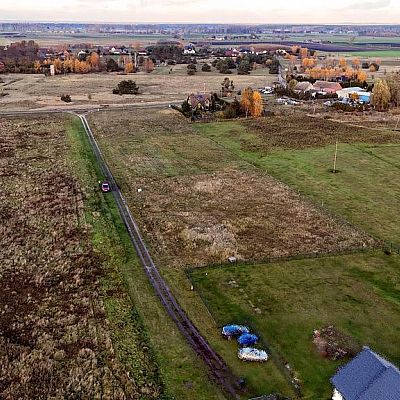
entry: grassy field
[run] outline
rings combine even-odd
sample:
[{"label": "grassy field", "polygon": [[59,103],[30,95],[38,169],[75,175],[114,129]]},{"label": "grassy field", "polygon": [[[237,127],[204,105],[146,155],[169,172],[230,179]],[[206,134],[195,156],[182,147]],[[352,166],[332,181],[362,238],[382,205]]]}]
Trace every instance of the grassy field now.
[{"label": "grassy field", "polygon": [[[399,165],[397,155],[400,136],[398,132],[373,130],[362,128],[350,127],[330,121],[322,120],[314,123],[313,119],[303,118],[301,126],[296,129],[296,118],[276,118],[259,122],[203,124],[195,127],[206,136],[210,137],[236,155],[295,188],[303,194],[311,197],[316,203],[326,206],[332,211],[344,217],[377,238],[398,243],[400,229],[395,217],[400,191]],[[334,146],[337,136],[339,140],[337,167],[340,173],[334,174],[330,172],[333,166]]]},{"label": "grassy field", "polygon": [[[208,74],[200,72],[193,76],[187,76],[185,65],[179,65],[174,67],[172,74],[168,75],[169,67],[161,67],[150,74],[142,73],[123,75],[114,73],[73,74],[65,76],[48,77],[38,74],[9,74],[2,76],[4,83],[0,83],[0,88],[8,95],[0,98],[0,108],[5,109],[26,108],[63,107],[91,106],[96,107],[106,104],[125,104],[149,102],[171,102],[175,101],[182,102],[191,93],[203,92],[206,83],[206,90],[219,92],[224,76],[214,71]],[[232,77],[237,91],[249,86],[256,87],[263,87],[271,83],[277,76],[266,74],[264,68],[254,72],[264,71],[264,75],[236,75]],[[138,85],[141,92],[137,95],[113,95],[112,91],[120,81],[126,79],[133,79]],[[70,94],[73,102],[68,104],[61,101],[60,96],[66,93]]]},{"label": "grassy field", "polygon": [[400,321],[398,317],[400,310],[399,272],[400,256],[387,256],[380,253],[370,253],[283,262],[274,264],[212,268],[193,270],[190,274],[192,282],[215,319],[217,326],[229,323],[248,323],[290,366],[301,383],[305,399],[325,400],[331,398],[331,389],[329,380],[340,363],[323,358],[316,350],[312,342],[313,331],[332,324],[341,332],[351,336],[361,345],[369,345],[396,364],[400,364],[400,352],[398,344],[398,332],[400,328]]},{"label": "grassy field", "polygon": [[[273,257],[336,251],[362,247],[372,242],[367,236],[337,221],[302,199],[295,192],[231,154],[210,139],[203,137],[180,115],[173,111],[163,110],[144,115],[138,111],[127,113],[99,113],[91,115],[91,122],[97,133],[101,144],[123,190],[127,193],[130,205],[134,211],[159,263],[174,267],[198,266],[224,262],[232,255],[242,260],[261,260]],[[109,125],[110,117],[114,122]]]},{"label": "grassy field", "polygon": [[386,50],[374,50],[360,51],[348,53],[343,53],[343,55],[346,55],[350,57],[359,57],[363,59],[366,58],[382,59],[389,58],[393,58],[400,59],[400,49],[396,48],[398,49]]},{"label": "grassy field", "polygon": [[[306,188],[315,188],[316,193],[321,186],[320,177],[326,176],[326,182],[334,184],[334,179],[344,178],[344,171],[334,175],[330,173],[333,145],[338,135],[345,144],[340,146],[340,159],[342,163],[344,148],[355,149],[370,146],[381,149],[393,149],[388,145],[397,140],[395,133],[343,126],[333,121],[319,120],[303,116],[300,130],[297,116],[272,119],[211,124],[189,124],[177,114],[168,110],[153,110],[151,114],[138,111],[92,113],[90,122],[111,167],[145,235],[159,266],[179,301],[212,345],[225,359],[237,375],[246,377],[251,393],[255,395],[277,391],[291,395],[291,389],[287,384],[276,360],[282,357],[290,360],[283,344],[273,344],[274,361],[261,366],[243,364],[237,360],[235,344],[220,339],[220,324],[243,320],[254,324],[265,317],[263,296],[268,299],[268,291],[259,290],[255,299],[249,285],[243,314],[238,315],[233,312],[234,306],[217,317],[213,302],[219,303],[217,290],[215,300],[211,292],[207,302],[211,315],[202,300],[208,289],[192,290],[183,267],[218,263],[225,260],[229,252],[236,251],[246,260],[253,258],[256,248],[259,260],[268,256],[267,252],[277,248],[281,249],[278,255],[294,255],[300,247],[309,244],[308,252],[325,251],[319,239],[309,236],[298,227],[309,227],[309,232],[319,233],[322,226],[329,226],[333,235],[327,241],[335,251],[349,249],[346,245],[338,247],[342,233],[349,239],[349,232],[357,232],[355,238],[363,238],[366,246],[372,243],[365,235],[335,220],[334,225],[326,225],[327,214],[320,211],[321,200],[314,198],[317,208],[267,175],[274,164],[296,181],[303,181]],[[321,374],[313,383],[309,371],[302,376],[310,399],[313,393],[327,393],[326,377],[338,364],[322,361]],[[369,259],[368,255],[318,259],[329,274],[331,263],[345,265],[345,261],[366,257],[368,266],[380,258],[377,254]],[[195,282],[208,271],[217,274],[214,283],[231,271],[228,266],[214,269],[201,269],[191,275]],[[304,158],[322,164],[318,170],[313,164],[299,171],[290,156],[304,152]],[[378,182],[370,176],[371,184],[366,189],[360,184],[365,196]],[[392,211],[396,193],[388,194],[387,205]],[[397,177],[389,171],[387,178],[382,178],[382,186]],[[302,335],[311,335],[316,321],[309,325]],[[258,266],[246,271],[251,282],[253,270],[258,278]],[[237,300],[221,297],[222,304],[226,300],[227,308]],[[267,342],[271,339],[261,326],[260,331]],[[316,265],[318,261],[301,261],[302,265]],[[351,216],[350,209],[347,215],[332,207],[340,216]],[[351,201],[351,186],[344,191]],[[302,374],[303,363],[295,370]],[[386,210],[380,213],[387,218],[390,213]],[[376,172],[366,170],[365,174],[371,173],[376,178]],[[276,287],[284,287],[283,278]],[[283,195],[278,195],[277,188],[283,189]],[[355,154],[348,154],[349,164]],[[297,359],[296,364],[304,353],[304,348]],[[340,320],[339,310],[334,323]],[[320,324],[330,322],[325,317]],[[355,177],[349,177],[348,186]],[[361,200],[353,198],[354,205]],[[307,319],[307,313],[298,317]],[[365,142],[356,147],[355,142]],[[318,151],[322,154],[318,162]]]}]

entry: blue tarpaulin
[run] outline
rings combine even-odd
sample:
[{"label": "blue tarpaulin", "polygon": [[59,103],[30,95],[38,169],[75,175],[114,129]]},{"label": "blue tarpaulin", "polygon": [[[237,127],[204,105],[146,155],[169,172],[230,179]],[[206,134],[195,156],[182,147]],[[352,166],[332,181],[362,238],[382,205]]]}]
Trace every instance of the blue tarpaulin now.
[{"label": "blue tarpaulin", "polygon": [[241,335],[247,333],[251,332],[250,331],[248,327],[239,325],[227,325],[223,327],[222,331],[222,335],[228,337]]},{"label": "blue tarpaulin", "polygon": [[249,334],[248,333],[241,335],[238,339],[238,343],[242,346],[247,346],[255,344],[258,340],[258,336],[253,334]]}]

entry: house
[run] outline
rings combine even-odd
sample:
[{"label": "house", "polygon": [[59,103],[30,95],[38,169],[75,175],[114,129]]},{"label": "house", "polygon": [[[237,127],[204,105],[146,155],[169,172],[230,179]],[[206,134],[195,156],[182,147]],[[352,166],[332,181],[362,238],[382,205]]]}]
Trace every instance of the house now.
[{"label": "house", "polygon": [[317,80],[314,84],[314,88],[317,92],[321,92],[329,94],[334,94],[341,90],[343,88],[342,87],[339,83],[326,81]]},{"label": "house", "polygon": [[294,92],[301,93],[312,91],[314,88],[313,84],[307,81],[303,81],[305,82],[298,82],[294,88]]},{"label": "house", "polygon": [[331,378],[331,382],[334,387],[334,391],[332,400],[396,400],[400,399],[400,372],[398,368],[374,352],[369,347],[364,347],[362,351],[352,360],[347,364],[340,368],[336,374]]},{"label": "house", "polygon": [[201,110],[210,110],[210,109],[212,105],[212,95],[210,94],[193,94],[193,93],[188,96],[187,101],[190,106],[194,111],[196,109]]},{"label": "house", "polygon": [[196,50],[194,45],[192,44],[190,44],[184,47],[184,49],[183,54],[188,55],[194,55],[196,54]]}]

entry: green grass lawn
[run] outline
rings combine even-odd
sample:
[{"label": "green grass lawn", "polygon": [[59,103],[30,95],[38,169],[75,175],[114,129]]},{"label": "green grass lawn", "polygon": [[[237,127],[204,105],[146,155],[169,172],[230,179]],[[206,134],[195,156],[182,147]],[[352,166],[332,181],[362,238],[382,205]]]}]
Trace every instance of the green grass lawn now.
[{"label": "green grass lawn", "polygon": [[313,330],[332,324],[342,332],[355,338],[360,345],[369,345],[395,363],[400,364],[400,348],[398,344],[400,301],[400,256],[387,256],[380,253],[370,253],[291,261],[265,265],[243,266],[198,269],[191,272],[190,276],[196,290],[201,296],[219,326],[228,323],[247,323],[281,356],[288,362],[302,383],[304,399],[330,399],[331,391],[329,379],[340,364],[323,358],[316,352],[312,343]]},{"label": "green grass lawn", "polygon": [[[162,306],[141,266],[111,195],[100,195],[97,183],[102,177],[87,138],[78,119],[73,119],[69,125],[68,134],[71,150],[71,164],[79,177],[87,195],[87,220],[93,231],[93,242],[96,250],[105,256],[108,273],[103,281],[104,301],[111,327],[114,343],[118,356],[127,366],[133,379],[151,383],[159,383],[158,370],[166,388],[166,393],[160,393],[157,398],[180,399],[184,400],[195,399],[221,399],[225,398],[207,376],[205,366],[197,358]],[[107,295],[109,293],[119,293],[118,296]],[[143,399],[152,398],[143,394]]]},{"label": "green grass lawn", "polygon": [[400,58],[400,49],[394,49],[392,50],[374,50],[360,51],[343,53],[341,54],[346,55],[350,57],[355,56],[363,58],[391,58],[396,57]]},{"label": "green grass lawn", "polygon": [[335,174],[330,172],[333,166],[334,144],[316,148],[296,149],[284,149],[271,145],[270,148],[263,146],[266,139],[237,122],[195,125],[198,130],[241,158],[293,187],[305,195],[310,197],[318,204],[322,205],[378,238],[400,244],[400,225],[397,220],[400,194],[399,144],[374,145],[366,143],[360,144],[339,144],[337,166],[339,173]]}]

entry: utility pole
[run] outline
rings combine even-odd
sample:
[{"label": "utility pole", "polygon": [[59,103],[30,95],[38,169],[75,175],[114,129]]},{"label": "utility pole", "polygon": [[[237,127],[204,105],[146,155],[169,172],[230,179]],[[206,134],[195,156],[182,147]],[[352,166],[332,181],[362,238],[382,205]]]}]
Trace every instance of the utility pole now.
[{"label": "utility pole", "polygon": [[338,139],[336,141],[335,152],[334,159],[333,170],[332,172],[334,173],[338,172],[336,170],[337,159],[338,147]]}]

